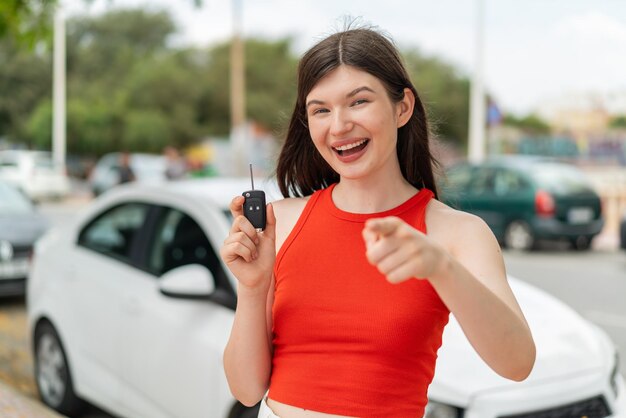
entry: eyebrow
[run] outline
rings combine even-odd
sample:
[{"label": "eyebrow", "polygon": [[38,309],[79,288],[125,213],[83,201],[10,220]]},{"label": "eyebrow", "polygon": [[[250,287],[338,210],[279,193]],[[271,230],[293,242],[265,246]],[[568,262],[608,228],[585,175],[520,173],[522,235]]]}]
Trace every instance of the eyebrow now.
[{"label": "eyebrow", "polygon": [[[347,94],[346,93],[346,98],[350,98],[363,91],[367,91],[373,93],[375,93],[375,91],[369,87],[365,86],[361,86],[353,90]],[[325,103],[321,100],[317,100],[313,99],[315,100],[311,100],[306,104],[306,108],[308,108],[312,105],[320,105]]]}]

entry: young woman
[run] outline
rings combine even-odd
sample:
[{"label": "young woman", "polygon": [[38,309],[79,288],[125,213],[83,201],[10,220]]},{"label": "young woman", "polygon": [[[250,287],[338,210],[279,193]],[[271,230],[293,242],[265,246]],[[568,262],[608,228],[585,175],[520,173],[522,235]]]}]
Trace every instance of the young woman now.
[{"label": "young woman", "polygon": [[371,29],[352,29],[331,35],[308,50],[299,64],[297,100],[277,168],[278,183],[285,199],[267,206],[267,229],[258,233],[242,213],[243,197],[234,197],[230,207],[235,220],[220,254],[238,280],[238,303],[230,339],[224,353],[225,370],[233,395],[244,404],[253,405],[263,398],[259,417],[301,418],[356,417],[423,417],[442,333],[452,311],[478,355],[497,373],[512,380],[525,380],[534,365],[535,349],[529,328],[507,282],[500,247],[486,224],[475,216],[452,209],[438,201],[425,110],[392,42]]}]

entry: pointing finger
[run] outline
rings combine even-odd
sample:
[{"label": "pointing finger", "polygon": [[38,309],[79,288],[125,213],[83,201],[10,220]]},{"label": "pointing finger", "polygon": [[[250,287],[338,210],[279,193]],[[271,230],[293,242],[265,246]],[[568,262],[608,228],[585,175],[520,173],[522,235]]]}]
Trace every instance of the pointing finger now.
[{"label": "pointing finger", "polygon": [[372,245],[377,241],[378,237],[378,235],[369,229],[365,227],[362,231],[362,235],[366,245],[366,247],[370,247]]},{"label": "pointing finger", "polygon": [[395,233],[398,227],[402,225],[402,221],[396,217],[388,217],[384,218],[369,219],[366,223],[364,227],[368,230],[380,236],[387,236]]}]

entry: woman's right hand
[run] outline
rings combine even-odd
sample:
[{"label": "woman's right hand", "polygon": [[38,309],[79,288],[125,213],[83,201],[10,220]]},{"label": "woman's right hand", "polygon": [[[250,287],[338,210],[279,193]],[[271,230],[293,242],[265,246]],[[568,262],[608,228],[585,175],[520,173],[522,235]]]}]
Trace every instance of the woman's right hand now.
[{"label": "woman's right hand", "polygon": [[243,204],[245,200],[243,196],[237,196],[231,201],[230,210],[234,219],[229,234],[220,251],[221,258],[237,279],[240,285],[250,290],[265,290],[269,287],[276,257],[275,242],[275,226],[276,222],[272,206],[268,204],[266,209],[266,229],[259,233],[243,214]]}]

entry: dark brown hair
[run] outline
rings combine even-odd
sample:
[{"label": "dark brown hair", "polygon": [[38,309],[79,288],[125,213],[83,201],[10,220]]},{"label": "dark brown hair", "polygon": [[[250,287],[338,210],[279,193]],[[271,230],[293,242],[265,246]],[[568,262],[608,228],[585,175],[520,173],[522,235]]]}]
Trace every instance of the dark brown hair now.
[{"label": "dark brown hair", "polygon": [[429,141],[429,128],[423,104],[414,86],[410,80],[399,53],[391,41],[377,31],[367,28],[345,30],[329,36],[315,45],[304,54],[298,66],[298,83],[296,104],[289,124],[286,139],[279,156],[276,172],[278,184],[283,196],[305,196],[339,181],[339,176],[322,157],[314,146],[308,128],[305,101],[308,94],[319,81],[332,71],[342,65],[347,65],[366,72],[378,78],[385,87],[392,102],[396,103],[404,98],[404,88],[409,88],[415,96],[415,105],[413,113],[408,122],[398,130],[397,151],[402,174],[407,181],[418,189],[425,187],[433,191],[438,196],[432,167],[439,165],[430,152]]}]

